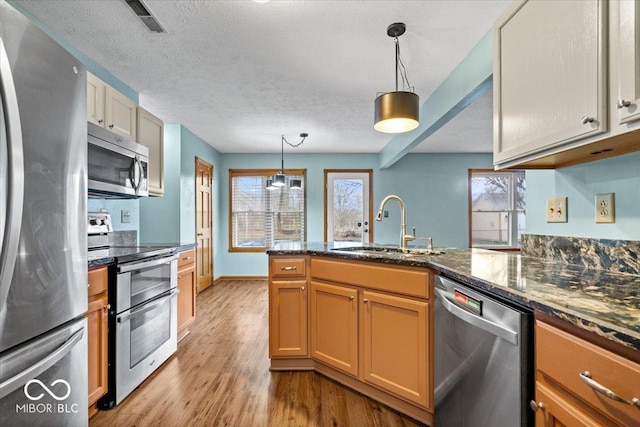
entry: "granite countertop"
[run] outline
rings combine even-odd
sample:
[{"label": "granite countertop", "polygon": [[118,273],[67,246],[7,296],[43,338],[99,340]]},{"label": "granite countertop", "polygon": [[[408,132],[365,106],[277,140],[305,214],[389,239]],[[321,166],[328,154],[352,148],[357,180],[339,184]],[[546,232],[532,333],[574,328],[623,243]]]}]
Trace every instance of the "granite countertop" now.
[{"label": "granite countertop", "polygon": [[[267,252],[271,255],[289,255],[301,253],[347,259],[367,260],[383,263],[429,267],[449,277],[568,322],[632,349],[640,350],[640,275],[613,272],[519,255],[521,254],[478,249],[437,248],[445,252],[440,255],[418,255],[379,251],[365,252],[343,250],[331,243],[306,243],[279,244]],[[364,245],[368,247],[385,248],[379,245]]]}]

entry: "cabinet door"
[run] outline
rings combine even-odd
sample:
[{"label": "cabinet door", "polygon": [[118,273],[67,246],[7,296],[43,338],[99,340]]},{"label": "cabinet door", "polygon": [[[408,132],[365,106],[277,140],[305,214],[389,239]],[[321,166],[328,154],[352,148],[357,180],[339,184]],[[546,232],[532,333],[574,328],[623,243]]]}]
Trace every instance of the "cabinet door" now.
[{"label": "cabinet door", "polygon": [[536,384],[536,402],[540,406],[535,415],[535,423],[536,427],[600,427],[604,425],[616,425],[608,422],[597,421],[584,412],[577,406],[567,400],[561,395],[538,382]]},{"label": "cabinet door", "polygon": [[195,319],[196,311],[195,288],[195,264],[193,267],[178,271],[178,287],[179,291],[177,312],[178,334],[179,339],[183,338],[186,334],[186,329]]},{"label": "cabinet door", "polygon": [[494,38],[494,163],[520,158],[557,146],[605,132],[608,127],[606,91],[606,49],[605,22],[606,12],[604,0],[591,1],[525,1],[512,7],[496,24]]},{"label": "cabinet door", "polygon": [[429,368],[430,358],[428,354],[428,303],[379,293],[363,291],[361,301],[363,345],[363,379],[368,382],[426,408],[429,408]]},{"label": "cabinet door", "polygon": [[310,308],[311,356],[316,359],[330,366],[357,377],[358,373],[358,336],[357,301],[358,291],[352,288],[332,285],[311,281]]},{"label": "cabinet door", "polygon": [[640,119],[640,0],[619,0],[611,3],[612,23],[611,27],[612,45],[612,79],[617,86],[612,87],[614,99],[614,108],[617,112],[617,123],[622,124],[627,123]]},{"label": "cabinet door", "polygon": [[88,401],[90,407],[93,404],[108,391],[107,384],[107,371],[108,367],[107,352],[108,319],[107,306],[107,293],[105,293],[89,298],[88,310],[85,314],[87,319],[88,355],[88,390],[89,396]]},{"label": "cabinet door", "polygon": [[133,141],[137,141],[136,134],[136,104],[130,99],[124,95],[107,85],[105,92],[105,116],[106,128],[121,135]]},{"label": "cabinet door", "polygon": [[105,91],[106,85],[99,78],[88,72],[87,75],[87,121],[88,121],[102,127],[105,127]]},{"label": "cabinet door", "polygon": [[157,196],[162,196],[164,191],[164,162],[163,157],[164,153],[163,136],[163,121],[142,108],[138,106],[137,111],[137,133],[138,143],[148,147],[149,151],[148,182],[148,190],[150,195]]},{"label": "cabinet door", "polygon": [[308,348],[307,332],[308,328],[307,317],[307,281],[274,281],[270,282],[269,299],[269,341],[270,357],[287,356],[308,356]]}]

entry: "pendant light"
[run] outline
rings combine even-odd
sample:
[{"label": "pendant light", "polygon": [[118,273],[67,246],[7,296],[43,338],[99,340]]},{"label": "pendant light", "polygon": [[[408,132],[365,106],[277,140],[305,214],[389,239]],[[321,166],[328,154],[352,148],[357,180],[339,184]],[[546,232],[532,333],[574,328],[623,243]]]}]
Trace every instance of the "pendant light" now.
[{"label": "pendant light", "polygon": [[[419,96],[415,93],[409,83],[406,69],[400,55],[400,50],[398,37],[405,33],[406,27],[404,23],[393,23],[387,29],[387,36],[394,38],[395,48],[395,72],[396,80],[395,91],[381,94],[376,98],[374,103],[375,109],[374,118],[375,122],[374,127],[377,131],[385,133],[402,133],[410,131],[418,127],[419,123]],[[399,75],[403,82],[403,90],[399,92],[398,87]],[[404,90],[406,84],[407,90]]]},{"label": "pendant light", "polygon": [[[308,133],[300,133],[300,137],[303,139],[299,143],[295,144],[290,144],[282,134],[281,139],[281,168],[278,173],[272,175],[270,179],[267,180],[266,187],[268,189],[275,189],[286,186],[286,178],[284,164],[284,159],[283,155],[284,151],[284,143],[286,143],[292,147],[295,148],[301,145],[309,135]],[[302,184],[301,180],[297,179],[291,179],[290,183],[290,187],[296,189],[302,188]]]}]

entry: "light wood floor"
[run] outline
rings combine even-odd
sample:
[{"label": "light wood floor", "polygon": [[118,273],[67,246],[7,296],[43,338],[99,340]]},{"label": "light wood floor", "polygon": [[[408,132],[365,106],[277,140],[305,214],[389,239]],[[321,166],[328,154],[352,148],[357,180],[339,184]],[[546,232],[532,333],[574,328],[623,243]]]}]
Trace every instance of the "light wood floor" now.
[{"label": "light wood floor", "polygon": [[421,426],[417,422],[314,372],[270,372],[268,353],[268,287],[265,281],[226,281],[206,290],[197,296],[197,320],[191,327],[191,333],[179,343],[177,353],[118,406],[110,411],[100,411],[90,421],[90,427],[109,426],[354,426]]}]

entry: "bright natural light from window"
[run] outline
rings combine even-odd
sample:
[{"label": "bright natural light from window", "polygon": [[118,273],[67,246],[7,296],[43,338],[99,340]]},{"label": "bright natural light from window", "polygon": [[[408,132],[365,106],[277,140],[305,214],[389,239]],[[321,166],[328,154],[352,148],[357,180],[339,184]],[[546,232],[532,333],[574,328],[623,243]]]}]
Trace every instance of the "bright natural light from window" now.
[{"label": "bright natural light from window", "polygon": [[471,247],[520,248],[522,232],[526,229],[526,205],[525,200],[526,184],[524,171],[502,172],[472,171],[470,181],[470,211]]},{"label": "bright natural light from window", "polygon": [[[266,182],[274,171],[250,171],[230,170],[231,187],[230,196],[231,213],[230,242],[230,251],[262,251],[278,243],[287,242],[299,242],[305,240],[305,210],[304,171],[299,171],[295,174],[286,171],[286,185],[270,191],[266,187]],[[291,188],[288,181],[292,179],[298,179],[302,181],[302,189]]]}]

